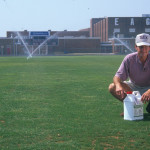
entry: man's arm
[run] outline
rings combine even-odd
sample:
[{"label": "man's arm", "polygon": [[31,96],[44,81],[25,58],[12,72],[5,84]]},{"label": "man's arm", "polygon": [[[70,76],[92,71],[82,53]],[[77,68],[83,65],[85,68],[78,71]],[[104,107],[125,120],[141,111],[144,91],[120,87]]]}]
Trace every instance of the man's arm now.
[{"label": "man's arm", "polygon": [[114,75],[113,81],[115,85],[116,89],[116,94],[122,98],[124,99],[126,96],[126,92],[128,91],[132,91],[132,89],[125,83],[119,78],[121,77],[115,76]]},{"label": "man's arm", "polygon": [[120,96],[122,98],[126,97],[125,96],[125,92],[126,94],[125,90],[124,85],[120,78],[118,76],[114,76],[113,81],[116,87],[116,94]]}]

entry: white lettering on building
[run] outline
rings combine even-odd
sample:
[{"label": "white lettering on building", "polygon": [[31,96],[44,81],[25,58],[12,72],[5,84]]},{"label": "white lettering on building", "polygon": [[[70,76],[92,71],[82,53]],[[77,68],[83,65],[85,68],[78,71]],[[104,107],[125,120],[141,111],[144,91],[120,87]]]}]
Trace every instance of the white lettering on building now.
[{"label": "white lettering on building", "polygon": [[134,25],[134,18],[131,18],[131,20],[130,25]]},{"label": "white lettering on building", "polygon": [[119,18],[115,18],[115,26],[119,25],[119,24],[118,21],[119,23]]}]

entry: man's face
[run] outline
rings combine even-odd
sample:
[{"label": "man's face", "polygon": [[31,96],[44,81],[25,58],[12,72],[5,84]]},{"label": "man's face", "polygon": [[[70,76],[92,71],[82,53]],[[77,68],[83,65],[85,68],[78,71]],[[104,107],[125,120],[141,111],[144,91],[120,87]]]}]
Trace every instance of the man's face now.
[{"label": "man's face", "polygon": [[149,52],[150,48],[150,46],[142,45],[144,46],[137,46],[135,47],[137,51],[139,56],[147,56]]}]

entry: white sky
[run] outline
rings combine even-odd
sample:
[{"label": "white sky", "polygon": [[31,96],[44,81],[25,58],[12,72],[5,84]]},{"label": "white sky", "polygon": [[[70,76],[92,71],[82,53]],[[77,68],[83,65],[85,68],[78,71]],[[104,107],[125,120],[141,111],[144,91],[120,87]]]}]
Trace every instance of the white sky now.
[{"label": "white sky", "polygon": [[6,37],[6,31],[20,31],[24,30],[33,31],[45,31],[49,30],[58,31],[66,30],[71,31],[75,31],[86,28],[90,27],[90,18],[113,17],[140,17],[144,14],[150,14],[150,0],[0,0],[0,37]]}]

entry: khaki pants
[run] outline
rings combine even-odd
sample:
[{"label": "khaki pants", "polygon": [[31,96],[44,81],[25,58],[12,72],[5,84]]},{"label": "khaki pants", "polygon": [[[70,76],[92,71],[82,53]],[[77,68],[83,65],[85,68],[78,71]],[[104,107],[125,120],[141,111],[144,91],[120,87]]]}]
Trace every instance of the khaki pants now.
[{"label": "khaki pants", "polygon": [[124,81],[124,83],[125,83],[134,91],[139,91],[142,96],[148,89],[150,89],[150,86],[142,87],[138,86],[134,84],[130,81]]}]

